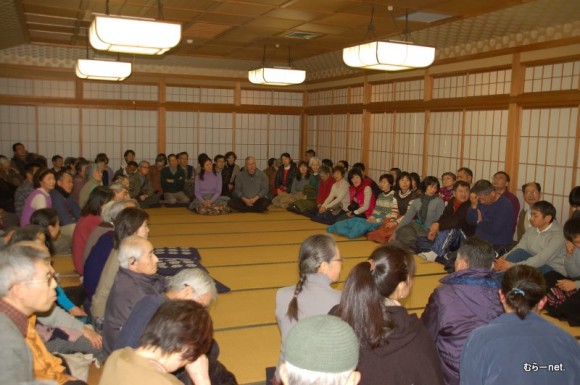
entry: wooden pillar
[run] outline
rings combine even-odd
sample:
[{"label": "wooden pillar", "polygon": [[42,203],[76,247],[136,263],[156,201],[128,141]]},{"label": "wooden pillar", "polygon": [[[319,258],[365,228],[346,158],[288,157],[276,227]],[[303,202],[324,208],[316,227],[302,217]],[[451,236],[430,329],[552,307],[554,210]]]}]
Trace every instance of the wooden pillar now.
[{"label": "wooden pillar", "polygon": [[[510,176],[509,190],[513,193],[517,190],[517,186],[520,184],[518,180],[519,166],[521,127],[522,108],[516,103],[510,103],[508,106],[508,117],[505,162],[505,170]],[[522,94],[524,87],[525,68],[520,61],[520,53],[514,53],[512,63],[512,71],[510,97],[514,97]]]}]

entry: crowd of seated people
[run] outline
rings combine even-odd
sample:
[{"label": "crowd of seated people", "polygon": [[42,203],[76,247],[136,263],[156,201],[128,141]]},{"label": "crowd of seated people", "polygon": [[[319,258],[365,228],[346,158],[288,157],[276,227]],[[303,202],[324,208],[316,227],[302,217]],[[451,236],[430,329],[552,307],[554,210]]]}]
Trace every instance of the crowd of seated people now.
[{"label": "crowd of seated people", "polygon": [[[366,173],[365,164],[317,158],[313,149],[306,152],[303,160],[294,161],[288,152],[268,161],[266,170],[258,169],[255,157],[247,156],[240,168],[235,152],[213,156],[199,154],[197,168],[189,165],[189,153],[159,154],[153,163],[138,159],[134,151],[126,150],[120,169],[112,171],[107,154],[98,154],[94,162],[53,155],[50,169],[44,156],[29,153],[17,142],[12,160],[0,156],[0,179],[2,183],[2,246],[0,262],[0,339],[18,354],[2,354],[0,378],[53,380],[60,384],[82,384],[54,352],[93,353],[107,362],[102,383],[128,383],[118,377],[120,372],[144,374],[143,384],[155,380],[147,371],[165,369],[167,383],[236,384],[236,378],[217,360],[219,351],[211,333],[211,319],[204,309],[215,300],[215,289],[201,271],[184,272],[167,281],[157,274],[157,260],[148,237],[148,214],[143,209],[162,205],[183,206],[203,215],[267,211],[272,204],[328,225],[328,231],[354,238],[363,236],[382,245],[366,261],[355,266],[347,278],[343,294],[329,285],[339,279],[343,261],[336,243],[330,235],[316,235],[305,240],[299,254],[299,276],[297,285],[280,289],[276,298],[276,315],[283,339],[274,382],[307,383],[313,374],[329,376],[327,365],[298,358],[291,331],[310,317],[330,313],[345,322],[318,321],[357,341],[339,383],[381,384],[385,381],[456,384],[485,379],[472,355],[491,343],[487,333],[502,324],[531,333],[540,324],[533,314],[545,306],[549,314],[579,326],[580,258],[580,187],[573,188],[569,198],[573,216],[561,227],[552,204],[542,199],[540,183],[530,182],[522,186],[523,206],[509,190],[510,175],[502,171],[473,183],[473,172],[465,167],[421,180],[418,173],[392,168],[375,182]],[[412,291],[414,268],[413,252],[426,260],[447,263],[452,269],[432,295],[421,321],[404,309],[399,302]],[[72,254],[75,269],[83,278],[82,293],[58,286],[47,260],[54,253]],[[158,342],[185,327],[189,316],[195,318],[203,338],[172,345]],[[557,383],[576,383],[579,366],[562,358],[569,376]],[[567,348],[567,354],[578,354],[565,335],[550,331],[551,335]],[[184,349],[192,350],[177,363],[166,359]],[[177,322],[171,331],[159,327],[159,323]],[[484,356],[487,365],[499,365],[494,356]],[[514,374],[507,369],[501,375],[511,379]],[[44,281],[43,293],[35,286]],[[529,360],[549,357],[530,355]]]}]

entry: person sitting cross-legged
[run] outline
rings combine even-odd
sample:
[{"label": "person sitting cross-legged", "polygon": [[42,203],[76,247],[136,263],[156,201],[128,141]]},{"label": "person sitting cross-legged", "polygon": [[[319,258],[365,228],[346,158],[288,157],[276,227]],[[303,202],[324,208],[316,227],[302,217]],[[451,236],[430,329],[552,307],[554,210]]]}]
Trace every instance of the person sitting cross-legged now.
[{"label": "person sitting cross-legged", "polygon": [[248,156],[245,160],[245,168],[236,176],[235,185],[232,198],[229,202],[230,207],[235,210],[241,212],[263,212],[267,211],[270,202],[267,198],[268,192],[268,180],[263,171],[257,169],[256,160],[253,156]]},{"label": "person sitting cross-legged", "polygon": [[146,161],[140,161],[137,171],[129,176],[130,186],[129,190],[131,198],[135,199],[139,204],[140,207],[145,209],[147,208],[160,207],[159,197],[155,194],[150,176],[149,177],[150,167],[150,163]]},{"label": "person sitting cross-legged", "polygon": [[441,359],[444,377],[446,385],[459,385],[460,358],[462,347],[472,331],[478,327],[488,323],[504,312],[497,293],[500,286],[492,276],[492,266],[495,259],[495,252],[491,244],[486,241],[473,237],[467,239],[459,249],[457,258],[455,262],[455,272],[446,276],[440,280],[442,285],[436,288],[429,298],[428,303],[421,317],[421,321],[433,337]]},{"label": "person sitting cross-legged", "polygon": [[510,252],[498,259],[495,265],[496,270],[504,272],[515,264],[520,264],[527,265],[538,268],[544,275],[550,271],[556,271],[565,275],[564,260],[565,251],[564,253],[565,240],[563,234],[562,228],[556,220],[556,209],[552,204],[546,201],[539,201],[532,206],[530,221],[533,227],[528,229],[518,244]]}]

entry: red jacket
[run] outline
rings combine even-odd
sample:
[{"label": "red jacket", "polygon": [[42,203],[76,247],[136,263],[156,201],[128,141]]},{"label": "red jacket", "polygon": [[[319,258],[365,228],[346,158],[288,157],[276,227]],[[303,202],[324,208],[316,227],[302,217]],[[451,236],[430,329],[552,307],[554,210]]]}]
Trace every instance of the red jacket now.
[{"label": "red jacket", "polygon": [[372,181],[368,178],[364,178],[361,184],[357,187],[351,185],[349,189],[350,195],[350,200],[351,204],[355,199],[359,205],[359,206],[363,206],[364,200],[364,191],[367,186],[371,191],[371,197],[370,204],[368,208],[364,213],[365,217],[368,218],[372,213],[375,207],[376,203],[376,198],[372,192],[372,186],[371,188]]},{"label": "red jacket", "polygon": [[316,202],[318,206],[323,203],[329,195],[331,190],[331,188],[335,182],[335,180],[333,177],[329,177],[326,182],[322,181],[322,179],[320,180],[318,188],[317,198]]}]

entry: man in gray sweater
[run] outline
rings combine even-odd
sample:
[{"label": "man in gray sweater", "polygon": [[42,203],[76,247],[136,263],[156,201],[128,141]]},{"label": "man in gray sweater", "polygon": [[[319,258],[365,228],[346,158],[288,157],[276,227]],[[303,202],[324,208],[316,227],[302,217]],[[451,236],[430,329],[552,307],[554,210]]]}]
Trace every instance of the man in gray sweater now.
[{"label": "man in gray sweater", "polygon": [[256,168],[256,159],[250,156],[245,159],[245,166],[243,171],[239,173],[235,180],[235,188],[232,198],[229,202],[230,207],[239,212],[262,212],[267,211],[270,201],[266,198],[269,190],[268,179],[264,172]]}]

